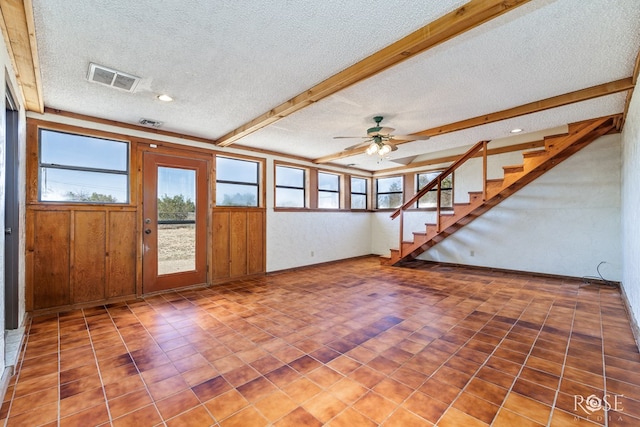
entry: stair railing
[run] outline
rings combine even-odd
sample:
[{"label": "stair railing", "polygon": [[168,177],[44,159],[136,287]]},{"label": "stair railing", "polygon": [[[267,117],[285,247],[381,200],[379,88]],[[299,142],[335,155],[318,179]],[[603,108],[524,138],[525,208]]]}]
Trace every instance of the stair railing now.
[{"label": "stair railing", "polygon": [[437,187],[436,206],[436,230],[439,234],[441,230],[441,185],[442,181],[467,161],[472,158],[477,157],[478,152],[482,150],[482,197],[484,202],[486,200],[487,188],[487,145],[490,141],[481,141],[477,143],[440,174],[417,192],[399,208],[390,215],[393,220],[400,215],[399,232],[399,250],[400,258],[404,257],[403,248],[404,233],[403,230],[403,216],[405,211],[413,206],[418,200],[435,187]]}]

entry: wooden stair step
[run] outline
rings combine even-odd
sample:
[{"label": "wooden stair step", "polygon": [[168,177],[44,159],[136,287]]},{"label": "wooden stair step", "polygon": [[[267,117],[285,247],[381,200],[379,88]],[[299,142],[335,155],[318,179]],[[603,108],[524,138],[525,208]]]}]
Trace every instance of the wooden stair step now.
[{"label": "wooden stair step", "polygon": [[545,150],[535,150],[533,151],[527,151],[522,153],[523,158],[528,159],[526,158],[530,158],[542,156],[546,155],[548,152]]},{"label": "wooden stair step", "polygon": [[515,165],[503,166],[503,169],[505,174],[510,173],[519,173],[524,171],[524,165],[522,164],[518,165]]},{"label": "wooden stair step", "polygon": [[522,152],[523,164],[503,166],[504,179],[491,179],[486,181],[486,193],[479,191],[468,192],[470,202],[464,203],[454,203],[452,210],[441,212],[438,221],[440,231],[436,231],[437,225],[433,223],[425,223],[425,231],[413,232],[413,242],[405,241],[401,242],[402,258],[399,250],[392,250],[389,263],[394,264],[403,259],[414,259],[426,250],[441,242],[449,236],[465,226],[520,189],[597,138],[611,131],[616,123],[616,116],[610,116],[578,123],[569,126],[569,132],[565,134],[551,135],[544,138],[545,149],[533,149]]}]

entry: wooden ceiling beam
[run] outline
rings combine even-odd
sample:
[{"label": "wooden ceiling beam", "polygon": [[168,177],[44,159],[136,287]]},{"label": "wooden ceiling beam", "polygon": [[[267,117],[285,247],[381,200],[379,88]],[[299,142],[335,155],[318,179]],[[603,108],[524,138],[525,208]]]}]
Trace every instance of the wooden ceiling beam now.
[{"label": "wooden ceiling beam", "polygon": [[44,106],[36,39],[32,5],[31,0],[0,0],[0,24],[5,42],[10,55],[17,81],[21,91],[26,110],[40,113],[44,113]]},{"label": "wooden ceiling beam", "polygon": [[252,133],[330,95],[383,71],[403,61],[457,36],[509,11],[516,7],[526,3],[531,0],[472,0],[463,6],[447,14],[427,25],[327,79],[219,138],[216,144],[220,146],[227,146],[233,144],[243,137]]},{"label": "wooden ceiling beam", "polygon": [[[548,98],[508,109],[467,119],[453,123],[424,130],[411,134],[418,136],[428,136],[432,137],[462,130],[495,122],[541,111],[616,93],[629,90],[634,88],[633,77],[615,81]],[[347,150],[313,160],[314,163],[326,163],[331,161],[364,153],[367,147],[359,149]],[[394,141],[395,146],[414,141],[408,139],[401,141]]]}]

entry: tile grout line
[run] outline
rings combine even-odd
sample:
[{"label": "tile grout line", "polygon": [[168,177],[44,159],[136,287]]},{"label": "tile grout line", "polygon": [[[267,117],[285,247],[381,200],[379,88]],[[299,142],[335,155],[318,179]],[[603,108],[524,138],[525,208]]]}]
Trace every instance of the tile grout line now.
[{"label": "tile grout line", "polygon": [[571,325],[565,351],[564,357],[560,374],[558,386],[555,392],[554,399],[549,416],[547,423],[547,425],[550,425],[553,418],[554,413],[556,409],[556,405],[560,391],[561,385],[564,378],[564,373],[569,350],[576,317],[576,314],[578,310],[577,298],[574,304]]},{"label": "tile grout line", "polygon": [[[149,336],[162,352],[166,355],[166,352],[162,348],[158,342],[155,337],[148,329],[143,321],[139,317],[131,308],[128,304],[126,306],[131,314],[135,317],[138,322],[144,329],[148,334]],[[140,376],[144,383],[148,393],[150,397],[152,397],[153,402],[164,424],[166,424],[166,421],[160,412],[156,405],[156,401],[151,394],[148,388],[147,383],[143,376],[141,371],[137,368],[137,364],[132,356],[131,358],[132,360],[138,370]],[[214,416],[206,405],[204,405],[204,402],[199,402],[216,423],[220,422],[216,416]],[[183,295],[179,292],[176,291],[166,295],[170,295],[172,294],[179,295],[183,299],[190,302],[191,304],[199,310],[201,310],[201,307],[195,305]],[[143,299],[147,305],[157,313],[161,315],[152,304],[149,304],[143,296]],[[208,359],[207,364],[217,372],[219,376],[223,376],[212,364]],[[161,294],[162,298],[164,299],[166,303],[171,304],[171,302],[166,299],[164,294]],[[175,415],[171,418],[174,418],[188,411],[186,410],[182,412]],[[175,368],[173,360],[169,358],[170,364]],[[179,333],[179,330],[171,325],[174,330]],[[175,393],[165,397],[167,398],[176,394],[180,392]],[[189,389],[193,392],[192,390],[193,386],[189,385]],[[196,398],[200,401],[200,399],[196,394]],[[183,372],[178,371],[180,376]],[[230,350],[232,354],[236,353]],[[189,408],[190,411],[193,408]],[[187,344],[190,345],[191,343]],[[220,344],[224,345],[223,343]],[[124,338],[123,341],[124,344]],[[125,345],[126,348],[126,342]]]},{"label": "tile grout line", "polygon": [[[156,400],[152,396],[150,392],[146,382],[133,357],[131,357],[132,362],[135,367],[138,374],[144,385],[146,391],[149,395],[151,397],[152,403],[162,421],[162,425],[166,425],[166,423],[156,404]],[[131,354],[126,342],[124,339],[107,306],[103,306],[108,315],[126,350],[127,350],[127,354]],[[142,408],[138,408],[131,412],[132,413]],[[129,414],[123,414],[122,417],[123,417]],[[129,308],[128,304],[126,308]]]},{"label": "tile grout line", "polygon": [[[598,313],[600,317],[599,322],[600,326],[602,357],[602,363],[603,385],[603,392],[604,394],[603,399],[607,397],[607,383],[606,368],[605,345],[605,340],[603,320],[602,309],[602,295],[599,288],[598,294],[599,298],[598,299],[599,304],[598,305],[599,309]],[[603,411],[604,413],[604,426],[608,427],[609,423],[609,411],[605,407]]]},{"label": "tile grout line", "polygon": [[81,309],[83,316],[83,318],[89,339],[96,366],[100,380],[103,395],[105,400],[105,404],[110,424],[112,424],[113,420],[110,409],[109,400],[106,394],[105,385],[103,379],[102,374],[97,356],[95,349],[91,332],[86,316],[84,309]]},{"label": "tile grout line", "polygon": [[[11,399],[9,402],[9,405],[4,423],[5,427],[8,424],[15,396],[17,385],[21,374],[21,370],[24,359],[29,341],[29,333],[25,332],[26,338],[20,350],[21,354],[20,355],[18,364],[18,368],[13,379],[13,385],[14,383]],[[24,329],[26,331],[31,329],[32,322],[29,319],[29,327]]]},{"label": "tile grout line", "polygon": [[[536,343],[540,338],[541,334],[553,308],[555,303],[555,298],[554,301],[550,304],[546,314],[543,322],[541,322],[541,326],[537,333],[535,338],[531,345],[529,351],[518,372],[514,377],[514,379],[505,396],[505,400],[513,391],[513,388],[525,367],[527,362],[531,356]],[[491,424],[492,426],[497,416],[504,408],[503,404],[501,404],[497,414]],[[537,422],[526,416],[522,415],[521,416],[534,422]],[[560,383],[561,377],[558,380],[558,388]],[[551,407],[551,413],[553,408],[553,404]]]}]

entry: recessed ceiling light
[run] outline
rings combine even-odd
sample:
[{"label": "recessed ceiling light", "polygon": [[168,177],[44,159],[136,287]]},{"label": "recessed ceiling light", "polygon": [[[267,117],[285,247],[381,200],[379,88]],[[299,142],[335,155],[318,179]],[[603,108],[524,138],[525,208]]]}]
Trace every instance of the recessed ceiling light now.
[{"label": "recessed ceiling light", "polygon": [[513,129],[509,132],[512,133],[519,133],[523,131],[524,130],[520,128],[517,128]]},{"label": "recessed ceiling light", "polygon": [[164,102],[169,102],[173,101],[173,98],[170,96],[166,94],[162,94],[157,96],[157,99]]}]

